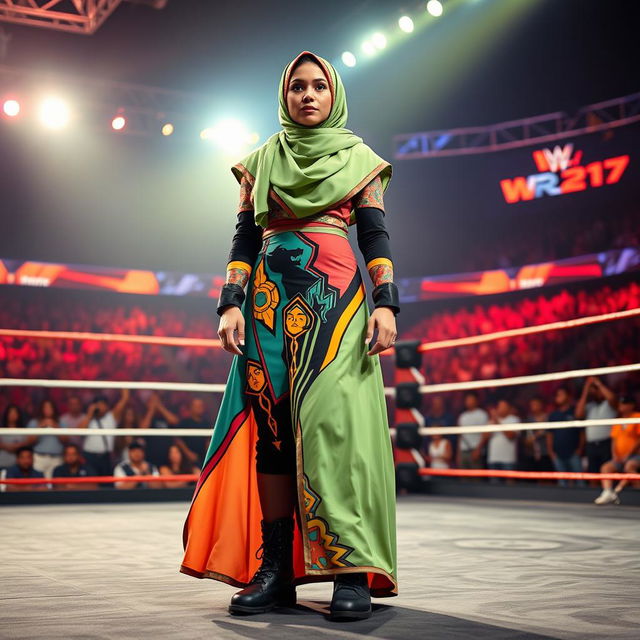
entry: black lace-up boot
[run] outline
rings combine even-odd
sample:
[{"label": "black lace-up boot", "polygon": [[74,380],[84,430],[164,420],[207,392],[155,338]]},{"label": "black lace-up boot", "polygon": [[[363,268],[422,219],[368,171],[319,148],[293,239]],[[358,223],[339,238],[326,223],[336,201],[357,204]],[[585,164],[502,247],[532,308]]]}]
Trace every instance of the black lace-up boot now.
[{"label": "black lace-up boot", "polygon": [[372,609],[369,586],[366,573],[344,573],[335,575],[334,589],[332,600],[330,606],[330,620],[343,620],[364,619],[370,617],[372,613]]},{"label": "black lace-up boot", "polygon": [[[271,522],[261,521],[263,543],[256,553],[258,559],[262,558],[262,564],[251,580],[248,586],[232,596],[228,611],[233,614],[249,614],[266,612],[277,606],[293,606],[296,602],[295,586],[292,584],[293,574],[292,544],[293,540],[293,517],[283,517]],[[262,556],[258,555],[262,549]]]}]

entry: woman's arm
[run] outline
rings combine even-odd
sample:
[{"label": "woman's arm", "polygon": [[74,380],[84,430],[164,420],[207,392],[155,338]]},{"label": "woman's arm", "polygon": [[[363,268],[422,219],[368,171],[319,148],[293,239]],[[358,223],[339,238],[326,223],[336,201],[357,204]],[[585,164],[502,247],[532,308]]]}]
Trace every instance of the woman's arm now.
[{"label": "woman's arm", "polygon": [[262,228],[255,224],[253,206],[250,198],[251,190],[251,183],[243,176],[240,187],[240,202],[237,217],[236,231],[232,240],[232,244],[228,259],[225,283],[222,287],[218,303],[217,312],[221,319],[220,326],[218,332],[223,349],[237,355],[243,355],[234,339],[234,332],[238,331],[238,340],[240,344],[244,344],[244,319],[240,310],[245,298],[244,288],[248,282],[254,264],[262,245]]},{"label": "woman's arm", "polygon": [[398,290],[393,280],[393,266],[389,236],[385,223],[382,183],[380,177],[376,176],[354,199],[354,207],[356,215],[358,245],[366,262],[367,269],[374,287],[372,294],[375,308],[384,306],[390,308],[396,316],[400,311]]},{"label": "woman's arm", "polygon": [[372,356],[388,348],[394,344],[397,334],[395,316],[400,312],[398,288],[393,281],[393,266],[390,247],[389,236],[384,223],[383,189],[381,179],[377,175],[367,186],[354,197],[353,204],[356,216],[358,245],[366,262],[367,268],[374,286],[372,296],[375,308],[369,319],[367,327],[366,344],[371,340],[376,327],[378,332],[375,344],[366,354]]}]

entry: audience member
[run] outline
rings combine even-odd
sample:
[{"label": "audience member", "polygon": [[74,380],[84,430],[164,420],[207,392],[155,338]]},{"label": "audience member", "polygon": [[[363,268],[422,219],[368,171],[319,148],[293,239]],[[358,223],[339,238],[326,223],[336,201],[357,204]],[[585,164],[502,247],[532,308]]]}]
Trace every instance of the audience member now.
[{"label": "audience member", "polygon": [[[67,404],[67,411],[60,416],[60,426],[64,428],[78,428],[84,416],[83,404],[79,396],[75,395],[71,395],[68,399]],[[84,436],[68,436],[68,443],[78,445],[81,449],[83,445]]]},{"label": "audience member", "polygon": [[88,408],[87,412],[79,424],[79,428],[86,428],[90,431],[90,435],[86,436],[84,444],[84,456],[90,466],[94,468],[98,475],[110,475],[113,463],[115,436],[100,434],[100,430],[116,428],[129,398],[130,394],[127,389],[123,389],[118,403],[110,411],[108,398],[103,395],[96,396]]},{"label": "audience member", "polygon": [[[191,464],[183,454],[179,446],[174,444],[169,446],[166,463],[160,466],[159,473],[163,476],[193,474],[198,475],[200,470],[198,466]],[[180,488],[194,485],[194,482],[187,481],[166,480],[164,484],[166,488]]]},{"label": "audience member", "polygon": [[[547,431],[544,429],[532,429],[521,432],[520,469],[527,471],[553,471],[554,467],[548,451],[547,442]],[[548,421],[548,412],[544,409],[544,404],[540,396],[535,396],[529,400],[529,411],[526,421],[531,423]]]},{"label": "audience member", "polygon": [[22,447],[30,446],[37,440],[36,436],[10,435],[12,434],[3,435],[1,431],[5,428],[17,429],[24,427],[22,413],[17,405],[13,404],[9,404],[5,409],[0,427],[0,469],[5,469],[12,466],[16,463],[16,451]]},{"label": "audience member", "polygon": [[[45,476],[50,478],[54,468],[62,463],[62,454],[64,445],[68,440],[68,436],[45,435],[38,436],[36,442],[33,446],[34,456],[34,468],[39,471],[43,472]],[[39,406],[38,412],[36,417],[29,421],[27,428],[35,428],[33,427],[56,429],[60,427],[58,410],[53,401],[49,399],[44,399]]]},{"label": "audience member", "polygon": [[[209,444],[210,437],[194,436],[184,436],[175,438],[175,443],[179,446],[183,454],[191,463],[200,465],[204,462]],[[204,417],[205,409],[204,401],[198,397],[193,397],[190,404],[190,415],[179,422],[178,427],[184,429],[205,429],[210,430],[212,425],[209,420]]]},{"label": "audience member", "polygon": [[[149,397],[147,405],[147,412],[144,417],[142,426],[153,429],[165,429],[171,427],[176,427],[180,421],[179,417],[166,407],[158,393],[154,392]],[[176,438],[171,436],[149,436],[144,439],[146,454],[146,459],[158,468],[166,462],[169,449],[170,446],[176,442]]]},{"label": "audience member", "polygon": [[[563,472],[582,472],[581,458],[584,447],[584,429],[577,427],[550,429],[547,434],[547,447],[556,471]],[[556,389],[554,400],[556,408],[549,415],[549,422],[568,421],[573,421],[575,417],[574,408],[568,387],[562,385]],[[562,479],[558,481],[560,486],[568,486],[567,480]],[[584,480],[577,483],[583,485]]]},{"label": "audience member", "polygon": [[[85,463],[82,458],[79,445],[70,443],[65,445],[63,455],[63,463],[55,468],[53,472],[53,478],[70,478],[89,477],[96,476],[95,470]],[[53,484],[53,488],[57,490],[91,490],[99,488],[97,483],[86,483],[70,482],[62,484],[60,483]]]},{"label": "audience member", "polygon": [[[640,424],[615,424],[611,430],[612,447],[611,454],[611,459],[603,464],[601,469],[602,473],[637,473],[640,468]],[[599,505],[612,503],[620,504],[619,494],[628,482],[626,479],[620,480],[613,491],[613,480],[603,479],[601,483],[603,488],[602,493],[593,501]],[[635,398],[628,393],[619,398],[618,410],[621,418],[640,418],[640,412],[636,411],[636,405]],[[634,483],[636,487],[640,483]]]},{"label": "audience member", "polygon": [[[16,450],[16,464],[8,468],[4,473],[5,479],[32,479],[45,478],[44,474],[34,468],[34,453],[32,447],[24,446]],[[44,490],[48,488],[46,484],[9,484],[6,491],[19,491]]]},{"label": "audience member", "polygon": [[[501,431],[499,432],[490,432],[482,434],[480,446],[484,447],[488,442],[487,453],[487,464],[489,469],[504,470],[515,470],[517,461],[517,431]],[[508,400],[503,398],[498,400],[495,407],[490,410],[491,424],[515,424],[520,422],[513,410]],[[490,478],[495,482],[499,478]]]},{"label": "audience member", "polygon": [[[428,427],[449,427],[454,425],[455,419],[452,413],[447,410],[444,398],[440,395],[430,395],[430,408],[429,412],[425,417],[425,425]],[[457,450],[457,435],[448,435],[444,438],[449,441],[453,452]],[[428,450],[428,442],[427,447]]]},{"label": "audience member", "polygon": [[[575,417],[579,419],[598,420],[610,419],[617,417],[617,400],[615,395],[599,378],[592,376],[586,379],[582,392],[575,409]],[[605,462],[610,459],[611,449],[611,424],[599,426],[589,426],[585,427],[586,435],[586,453],[588,461],[588,472],[597,473]]]},{"label": "audience member", "polygon": [[428,465],[433,468],[445,469],[450,468],[453,454],[453,450],[450,441],[441,435],[439,434],[432,434],[430,438],[426,460]]},{"label": "audience member", "polygon": [[[458,441],[457,464],[458,468],[482,468],[483,464],[482,456],[484,443],[482,439],[482,434],[478,433],[464,433],[459,435]],[[468,391],[464,397],[464,405],[465,409],[460,415],[458,419],[458,427],[485,425],[488,423],[489,417],[486,411],[479,406],[479,401],[478,394],[474,391]]]},{"label": "audience member", "polygon": [[[128,448],[128,461],[124,461],[117,464],[113,471],[113,476],[122,478],[136,476],[160,476],[158,468],[145,460],[145,449],[143,445],[137,442],[132,442]],[[153,488],[159,488],[163,483],[139,481],[116,481],[114,486],[118,489]]]}]

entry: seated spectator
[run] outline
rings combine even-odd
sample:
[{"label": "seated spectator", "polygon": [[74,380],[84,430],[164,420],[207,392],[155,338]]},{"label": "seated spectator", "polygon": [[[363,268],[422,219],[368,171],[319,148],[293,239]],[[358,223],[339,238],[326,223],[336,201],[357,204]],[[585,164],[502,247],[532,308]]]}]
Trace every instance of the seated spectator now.
[{"label": "seated spectator", "polygon": [[[488,444],[487,451],[487,464],[489,469],[504,470],[515,470],[517,461],[517,431],[501,431],[499,432],[489,432],[481,435],[481,443],[483,447]],[[509,401],[503,398],[496,403],[496,407],[490,410],[490,419],[492,424],[515,424],[521,422],[515,414]],[[500,478],[489,478],[492,483],[498,482]]]},{"label": "seated spectator", "polygon": [[450,441],[440,434],[434,434],[430,437],[430,441],[426,458],[427,464],[432,468],[448,469],[450,467],[452,459],[453,451]]},{"label": "seated spectator", "polygon": [[[602,465],[601,472],[606,473],[624,472],[629,473],[637,473],[640,468],[640,424],[617,424],[612,427],[611,433],[612,443],[612,458]],[[619,481],[614,491],[613,488],[613,481],[604,478],[601,482],[603,488],[602,493],[593,501],[599,505],[611,503],[620,504],[619,494],[629,481],[624,479]],[[640,418],[640,412],[636,411],[636,405],[635,398],[630,395],[622,395],[619,400],[618,410],[621,418]]]},{"label": "seated spectator", "polygon": [[[55,468],[53,472],[53,478],[73,478],[97,476],[95,470],[84,462],[81,456],[80,449],[77,444],[67,444],[64,449],[63,456],[64,463]],[[98,488],[98,483],[71,483],[59,484],[57,483],[52,485],[55,490],[94,490]]]},{"label": "seated spectator", "polygon": [[[16,464],[8,468],[5,473],[5,478],[10,479],[45,478],[44,474],[34,468],[34,453],[32,448],[27,446],[22,446],[16,452]],[[7,491],[19,491],[44,490],[49,487],[44,484],[25,484],[7,485]]]},{"label": "seated spectator", "polygon": [[[561,472],[582,472],[581,456],[584,446],[584,429],[577,427],[566,427],[568,428],[549,429],[547,433],[547,446],[556,471]],[[549,422],[573,421],[575,419],[574,408],[568,387],[560,386],[556,391],[554,399],[556,409],[549,414]],[[561,478],[558,482],[560,486],[568,487],[568,481]],[[577,484],[584,485],[584,481],[580,480]]]},{"label": "seated spectator", "polygon": [[4,411],[0,428],[0,469],[6,469],[16,464],[16,451],[20,448],[26,446],[30,446],[37,440],[37,436],[11,435],[2,435],[3,428],[19,429],[24,427],[21,410],[16,404],[9,404]]},{"label": "seated spectator", "polygon": [[[193,464],[201,465],[204,461],[207,451],[209,445],[210,437],[194,436],[176,437],[175,442],[180,448],[184,456]],[[211,429],[210,421],[204,417],[205,411],[205,405],[203,400],[198,397],[193,397],[190,404],[190,415],[179,422],[178,427],[185,429]]]},{"label": "seated spectator", "polygon": [[[481,433],[465,433],[460,435],[458,439],[457,464],[458,468],[482,468],[483,464],[482,455],[483,457],[484,444]],[[470,426],[487,425],[489,418],[487,412],[479,406],[479,401],[478,394],[474,391],[468,391],[464,397],[464,402],[465,410],[459,415],[458,422],[458,426]]]},{"label": "seated spectator", "polygon": [[[139,415],[133,405],[129,404],[124,408],[117,429],[133,429],[148,428],[150,420],[146,419],[147,417],[140,419]],[[124,461],[128,461],[128,447],[133,441],[138,442],[144,446],[146,441],[143,436],[123,435],[115,436],[113,455],[118,462]]]},{"label": "seated spectator", "polygon": [[[200,471],[199,467],[190,463],[183,455],[180,448],[176,444],[169,446],[166,463],[161,466],[159,470],[161,475],[165,476],[170,475],[174,475],[193,474],[198,475]],[[180,488],[194,485],[194,482],[184,481],[165,481],[163,485],[167,488]]]},{"label": "seated spectator", "polygon": [[89,435],[85,438],[83,454],[88,464],[95,469],[98,475],[110,475],[113,465],[112,459],[114,456],[115,436],[111,435],[100,435],[100,429],[115,429],[129,399],[130,394],[127,389],[122,389],[119,402],[110,411],[108,398],[103,395],[96,396],[92,404],[88,407],[87,412],[79,424],[77,428],[87,428]]},{"label": "seated spectator", "polygon": [[[521,440],[520,469],[527,471],[553,471],[554,467],[551,459],[548,453],[547,442],[547,431],[544,429],[534,429],[521,432]],[[529,400],[529,413],[526,421],[531,423],[548,421],[548,412],[544,409],[544,404],[540,396],[535,396]]]},{"label": "seated spectator", "polygon": [[[79,396],[73,395],[68,398],[67,405],[67,411],[60,416],[60,426],[64,428],[78,428],[84,416],[83,404]],[[84,438],[83,436],[68,436],[68,443],[78,445],[82,449]]]},{"label": "seated spectator", "polygon": [[[160,476],[159,472],[156,466],[150,463],[145,460],[145,450],[144,446],[137,442],[132,442],[128,448],[128,461],[120,462],[114,469],[113,476],[117,477],[146,476]],[[118,481],[114,483],[117,489],[154,488],[162,486],[162,483],[153,482],[153,483],[133,481],[126,482]]]},{"label": "seated spectator", "polygon": [[[592,376],[586,380],[580,397],[576,406],[575,415],[577,419],[602,420],[617,417],[617,401],[615,393],[596,377]],[[586,453],[588,461],[588,471],[592,473],[599,472],[603,464],[610,459],[611,449],[611,425],[603,425],[599,426],[586,426]]]},{"label": "seated spectator", "polygon": [[[37,442],[33,445],[34,457],[34,467],[39,471],[43,472],[45,476],[50,478],[55,467],[62,463],[62,454],[64,445],[68,440],[68,436],[44,435],[37,437]],[[53,401],[49,399],[44,399],[40,404],[36,418],[30,420],[26,427],[30,428],[34,427],[56,429],[60,427],[58,410]]]},{"label": "seated spectator", "polygon": [[[428,427],[436,426],[447,427],[454,425],[455,417],[446,408],[445,402],[443,396],[439,395],[432,395],[430,398],[430,408],[429,412],[425,417],[425,425]],[[457,450],[457,435],[448,435],[443,437],[450,442],[453,451]]]}]

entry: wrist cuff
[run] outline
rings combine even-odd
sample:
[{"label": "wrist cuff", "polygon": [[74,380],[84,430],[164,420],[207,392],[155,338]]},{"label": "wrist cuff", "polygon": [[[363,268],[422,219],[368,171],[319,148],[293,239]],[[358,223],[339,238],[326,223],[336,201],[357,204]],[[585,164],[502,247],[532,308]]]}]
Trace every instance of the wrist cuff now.
[{"label": "wrist cuff", "polygon": [[397,285],[392,282],[386,282],[375,287],[372,292],[372,298],[376,308],[383,306],[390,307],[396,316],[400,311],[399,298],[399,293]]},{"label": "wrist cuff", "polygon": [[222,286],[217,308],[217,313],[220,317],[223,312],[223,308],[230,305],[241,307],[245,299],[245,293],[243,287],[235,283],[227,283]]}]

